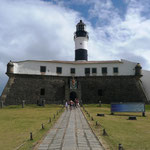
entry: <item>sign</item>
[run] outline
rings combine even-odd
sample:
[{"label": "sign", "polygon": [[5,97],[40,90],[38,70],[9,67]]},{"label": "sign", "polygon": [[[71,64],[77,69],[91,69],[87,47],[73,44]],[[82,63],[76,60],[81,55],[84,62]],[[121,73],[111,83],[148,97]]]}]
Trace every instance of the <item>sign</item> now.
[{"label": "sign", "polygon": [[70,80],[70,89],[77,89],[77,82],[74,78]]},{"label": "sign", "polygon": [[111,106],[111,110],[112,114],[114,112],[145,112],[145,104],[143,103],[112,103]]}]

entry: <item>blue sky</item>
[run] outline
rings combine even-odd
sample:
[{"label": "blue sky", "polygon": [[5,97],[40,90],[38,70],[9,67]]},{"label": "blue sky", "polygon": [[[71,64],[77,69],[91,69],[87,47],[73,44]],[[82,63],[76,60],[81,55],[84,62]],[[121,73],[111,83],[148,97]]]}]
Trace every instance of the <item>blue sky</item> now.
[{"label": "blue sky", "polygon": [[36,60],[74,60],[74,47],[73,34],[77,23],[81,18],[86,24],[90,39],[88,45],[88,52],[89,60],[114,60],[127,59],[127,60],[141,63],[143,69],[150,70],[150,4],[150,0],[0,0],[0,57],[0,94],[3,89],[8,79],[9,78],[5,75],[7,63],[11,60],[16,61],[33,59]]},{"label": "blue sky", "polygon": [[[90,21],[93,26],[95,26],[96,23],[98,18],[95,16],[96,17],[91,17],[90,12],[90,10],[94,8],[94,6],[98,1],[102,3],[107,3],[108,1],[106,0],[91,0],[93,1],[89,0],[42,0],[45,2],[50,2],[57,5],[61,5],[67,8],[71,9],[80,13],[82,17],[86,18],[89,22]],[[119,15],[123,18],[124,18],[125,12],[126,14],[127,6],[127,2],[124,0],[112,0],[109,2],[111,2],[113,9],[117,10]],[[102,19],[102,24],[100,25],[104,25],[103,22],[104,22]]]}]

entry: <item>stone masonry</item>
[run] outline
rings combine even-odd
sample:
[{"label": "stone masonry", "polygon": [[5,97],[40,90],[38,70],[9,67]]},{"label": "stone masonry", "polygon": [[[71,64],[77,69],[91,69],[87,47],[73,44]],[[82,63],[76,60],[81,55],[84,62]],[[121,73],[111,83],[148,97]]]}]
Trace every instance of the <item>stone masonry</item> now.
[{"label": "stone masonry", "polygon": [[36,149],[37,150],[104,150],[100,142],[92,131],[90,127],[80,109],[81,108],[77,108],[70,111],[69,110],[64,112],[55,125],[48,133],[47,135]]},{"label": "stone masonry", "polygon": [[[140,82],[139,84],[140,80],[141,79],[136,76],[107,76],[95,77],[97,76],[77,77],[75,79],[78,84],[78,88],[73,90],[70,89],[69,84],[71,77],[48,76],[42,75],[21,75],[9,74],[9,79],[7,84],[2,94],[1,99],[1,100],[5,102],[5,105],[20,104],[22,103],[22,100],[26,100],[26,104],[36,104],[37,100],[41,100],[42,99],[46,101],[46,103],[50,104],[51,103],[60,104],[64,103],[65,100],[69,100],[70,98],[70,92],[74,91],[77,95],[77,98],[84,103],[98,103],[101,99],[102,103],[121,102],[146,102],[146,98],[144,94]],[[43,88],[45,91],[43,95],[42,96],[40,92]]]}]

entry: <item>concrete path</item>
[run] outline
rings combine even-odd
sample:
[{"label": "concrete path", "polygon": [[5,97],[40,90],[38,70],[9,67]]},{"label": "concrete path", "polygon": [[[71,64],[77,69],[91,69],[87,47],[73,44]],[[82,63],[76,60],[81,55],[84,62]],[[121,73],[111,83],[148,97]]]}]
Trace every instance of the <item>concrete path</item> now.
[{"label": "concrete path", "polygon": [[59,119],[57,123],[55,125],[49,132],[48,134],[39,146],[38,149],[39,150],[104,150],[99,142],[91,130],[85,118],[80,109],[81,108],[77,108],[70,111],[65,111]]}]

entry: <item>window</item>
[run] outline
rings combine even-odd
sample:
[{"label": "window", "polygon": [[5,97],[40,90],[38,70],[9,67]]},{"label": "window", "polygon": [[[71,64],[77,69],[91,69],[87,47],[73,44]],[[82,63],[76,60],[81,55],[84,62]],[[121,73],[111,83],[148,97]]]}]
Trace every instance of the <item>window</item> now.
[{"label": "window", "polygon": [[46,66],[40,66],[40,72],[46,72]]},{"label": "window", "polygon": [[103,67],[102,70],[102,74],[107,74],[107,67]]},{"label": "window", "polygon": [[113,69],[113,73],[118,73],[118,67],[114,67]]},{"label": "window", "polygon": [[83,30],[82,31],[84,30],[84,26],[83,25],[79,25],[79,30]]},{"label": "window", "polygon": [[45,95],[45,89],[43,87],[40,92],[40,95]]},{"label": "window", "polygon": [[85,74],[90,74],[90,68],[85,68]]},{"label": "window", "polygon": [[75,74],[75,68],[71,68],[70,71],[71,74]]},{"label": "window", "polygon": [[62,73],[62,68],[61,67],[57,67],[57,68],[56,72],[60,74]]},{"label": "window", "polygon": [[98,92],[98,96],[103,96],[103,93],[102,89],[99,89]]},{"label": "window", "polygon": [[97,73],[97,68],[92,68],[92,73]]}]

